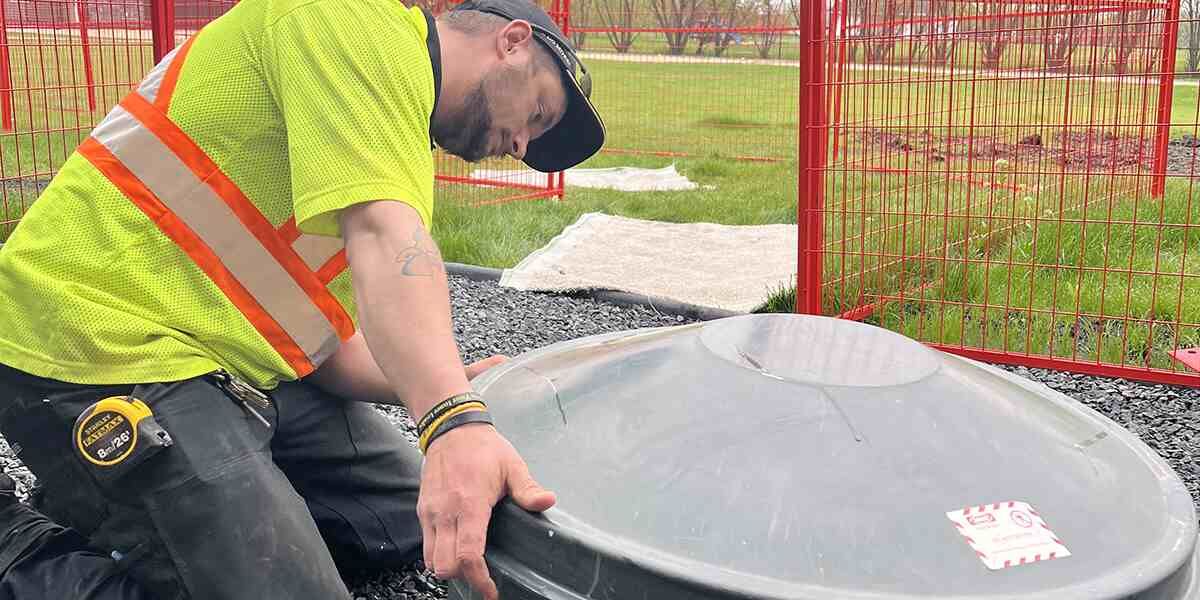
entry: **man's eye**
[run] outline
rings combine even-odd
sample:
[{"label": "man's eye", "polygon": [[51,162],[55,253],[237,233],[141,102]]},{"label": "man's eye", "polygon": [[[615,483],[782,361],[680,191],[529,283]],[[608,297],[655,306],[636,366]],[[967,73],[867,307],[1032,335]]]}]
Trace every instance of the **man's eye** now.
[{"label": "man's eye", "polygon": [[536,123],[540,122],[542,119],[542,114],[543,113],[539,112],[537,114],[536,112],[534,117],[533,122]]}]

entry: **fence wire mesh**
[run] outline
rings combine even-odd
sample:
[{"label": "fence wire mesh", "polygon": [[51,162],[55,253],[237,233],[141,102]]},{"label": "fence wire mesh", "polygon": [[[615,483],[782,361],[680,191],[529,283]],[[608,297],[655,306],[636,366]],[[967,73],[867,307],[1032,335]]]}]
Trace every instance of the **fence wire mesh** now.
[{"label": "fence wire mesh", "polygon": [[806,287],[803,300],[827,314],[868,320],[923,341],[980,358],[1160,380],[1199,382],[1171,353],[1200,343],[1200,257],[1196,247],[1198,211],[1193,200],[1197,140],[1194,72],[1175,73],[1179,3],[1096,0],[1056,4],[1003,0],[906,1],[836,0],[824,12],[821,44],[828,57],[825,70],[806,84],[825,104],[809,121],[829,132],[821,169],[806,171],[804,177],[821,179],[817,203],[805,203],[802,215],[820,214],[821,230],[814,228],[804,244],[820,257],[820,282]]},{"label": "fence wire mesh", "polygon": [[596,100],[609,126],[610,138],[605,153],[676,157],[710,156],[755,161],[793,161],[796,154],[798,80],[796,76],[798,45],[795,5],[773,0],[571,0],[569,34],[597,79]]},{"label": "fence wire mesh", "polygon": [[128,92],[153,65],[147,6],[140,2],[120,0],[92,2],[57,0],[6,0],[0,3],[0,184],[0,240],[6,237],[64,160],[86,136],[106,110]]}]

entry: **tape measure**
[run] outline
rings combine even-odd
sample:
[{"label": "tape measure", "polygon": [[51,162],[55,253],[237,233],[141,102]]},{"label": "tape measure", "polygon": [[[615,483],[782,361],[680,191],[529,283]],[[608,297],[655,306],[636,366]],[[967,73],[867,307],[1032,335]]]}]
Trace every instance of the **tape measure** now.
[{"label": "tape measure", "polygon": [[85,461],[114,477],[139,464],[162,449],[173,444],[171,437],[156,421],[150,408],[143,401],[127,396],[104,398],[85,409],[77,419],[73,431],[73,440],[76,451]]}]

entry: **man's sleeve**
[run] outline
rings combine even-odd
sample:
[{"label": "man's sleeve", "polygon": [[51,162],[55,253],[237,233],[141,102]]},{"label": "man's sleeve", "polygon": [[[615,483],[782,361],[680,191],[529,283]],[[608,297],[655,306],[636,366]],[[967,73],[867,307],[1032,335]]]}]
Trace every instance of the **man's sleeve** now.
[{"label": "man's sleeve", "polygon": [[433,166],[428,128],[434,100],[433,79],[426,43],[417,24],[399,3],[388,0],[317,0],[298,7],[267,26],[263,39],[262,62],[268,84],[283,115],[287,132],[292,191],[296,220],[301,231],[323,235],[340,236],[337,214],[343,208],[366,201],[393,200],[410,204],[429,228],[433,210]]}]

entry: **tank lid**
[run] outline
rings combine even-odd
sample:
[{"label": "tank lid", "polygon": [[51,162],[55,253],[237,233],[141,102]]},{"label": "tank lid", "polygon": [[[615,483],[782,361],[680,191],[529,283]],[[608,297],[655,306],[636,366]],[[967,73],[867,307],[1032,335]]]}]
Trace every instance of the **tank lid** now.
[{"label": "tank lid", "polygon": [[[586,597],[639,598],[926,598],[931,596],[1056,598],[1125,596],[1150,588],[1177,572],[1191,556],[1197,535],[1193,503],[1177,475],[1154,452],[1114,422],[1057,392],[998,369],[938,351],[886,330],[852,321],[798,315],[753,315],[684,326],[610,334],[561,343],[516,358],[477,379],[498,427],[523,455],[536,479],[559,496],[558,505],[541,515],[527,514],[506,501],[497,512],[489,540],[489,559],[511,566],[515,574]],[[1023,560],[1022,546],[1036,550]]]}]

